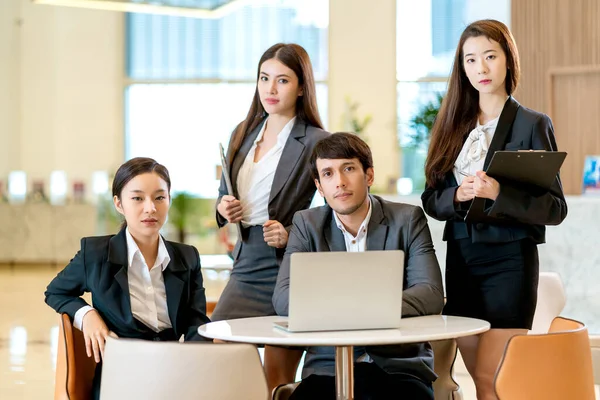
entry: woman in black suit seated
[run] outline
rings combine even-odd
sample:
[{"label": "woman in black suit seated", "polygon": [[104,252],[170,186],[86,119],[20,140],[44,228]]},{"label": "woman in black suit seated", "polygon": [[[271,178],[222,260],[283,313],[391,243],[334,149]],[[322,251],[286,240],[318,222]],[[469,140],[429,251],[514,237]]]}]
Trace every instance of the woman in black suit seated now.
[{"label": "woman in black suit seated", "polygon": [[[121,166],[116,173],[113,183],[113,199],[116,210],[126,218],[122,228],[117,235],[82,238],[80,250],[66,267],[50,282],[45,293],[45,302],[59,313],[67,313],[73,321],[75,327],[83,331],[88,357],[94,357],[98,364],[94,378],[93,391],[94,398],[99,398],[101,364],[106,337],[110,334],[120,337],[160,341],[178,341],[183,334],[185,340],[203,340],[197,333],[197,327],[210,321],[206,314],[206,302],[198,250],[194,247],[164,240],[159,232],[166,220],[170,204],[170,178],[166,168],[151,158],[134,158]],[[91,292],[93,308],[80,297],[85,292]]]}]

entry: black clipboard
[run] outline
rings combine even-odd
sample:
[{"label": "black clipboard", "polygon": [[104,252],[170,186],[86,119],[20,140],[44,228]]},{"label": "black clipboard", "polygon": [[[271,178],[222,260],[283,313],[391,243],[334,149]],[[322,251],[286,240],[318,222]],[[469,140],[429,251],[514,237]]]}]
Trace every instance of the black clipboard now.
[{"label": "black clipboard", "polygon": [[[500,181],[506,180],[518,182],[522,184],[533,185],[545,190],[549,190],[557,175],[567,155],[567,152],[536,150],[520,150],[518,151],[496,151],[493,155],[489,165],[486,171],[486,174]],[[491,219],[496,220],[495,218],[489,217],[485,211],[486,199],[476,197],[473,200],[465,217],[465,221],[470,222],[484,222]]]},{"label": "black clipboard", "polygon": [[[222,167],[222,175],[226,183],[227,191],[229,195],[234,196],[234,194],[231,180],[231,176],[229,170],[229,165],[225,156],[224,149],[221,143],[219,143],[219,147]],[[237,222],[236,225],[238,236],[240,238],[242,238],[242,229],[241,222]]]}]

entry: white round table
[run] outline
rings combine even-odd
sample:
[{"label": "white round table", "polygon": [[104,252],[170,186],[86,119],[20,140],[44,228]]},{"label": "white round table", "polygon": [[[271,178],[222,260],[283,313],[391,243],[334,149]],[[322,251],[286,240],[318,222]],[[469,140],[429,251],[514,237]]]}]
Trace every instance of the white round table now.
[{"label": "white round table", "polygon": [[398,329],[330,331],[316,332],[288,332],[273,325],[275,321],[285,321],[287,317],[273,316],[237,319],[213,322],[198,327],[199,334],[205,337],[226,341],[259,344],[293,346],[334,346],[336,350],[336,383],[337,399],[353,400],[353,346],[387,345],[422,342],[456,338],[483,333],[490,329],[490,324],[486,321],[471,318],[448,316],[433,315],[409,318],[403,318]]}]

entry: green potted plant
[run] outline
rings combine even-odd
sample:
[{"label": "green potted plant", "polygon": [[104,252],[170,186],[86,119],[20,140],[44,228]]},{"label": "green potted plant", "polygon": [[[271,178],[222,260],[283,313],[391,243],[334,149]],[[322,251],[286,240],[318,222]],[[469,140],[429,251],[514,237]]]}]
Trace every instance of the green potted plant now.
[{"label": "green potted plant", "polygon": [[413,190],[423,190],[425,186],[424,167],[431,131],[436,117],[440,109],[443,98],[443,94],[437,93],[434,99],[424,104],[414,116],[410,119],[409,126],[413,131],[409,136],[409,144],[403,147],[403,171],[409,171],[409,174],[405,176],[413,180]]},{"label": "green potted plant", "polygon": [[197,208],[198,206],[196,197],[186,192],[177,192],[172,196],[168,219],[170,226],[175,230],[177,241],[181,243],[185,243],[187,234],[192,227],[197,227],[199,222]]},{"label": "green potted plant", "polygon": [[427,149],[429,142],[430,134],[437,115],[441,106],[443,95],[437,92],[435,99],[423,105],[417,113],[411,118],[409,126],[415,131],[409,136],[411,141],[408,147]]}]

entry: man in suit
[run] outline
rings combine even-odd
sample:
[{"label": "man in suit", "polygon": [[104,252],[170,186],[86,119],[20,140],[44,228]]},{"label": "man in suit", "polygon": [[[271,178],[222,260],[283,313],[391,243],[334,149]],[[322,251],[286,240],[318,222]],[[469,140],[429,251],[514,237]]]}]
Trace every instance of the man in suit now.
[{"label": "man in suit", "polygon": [[[288,315],[290,274],[290,256],[295,252],[391,250],[403,250],[405,254],[404,278],[403,296],[402,317],[440,314],[443,306],[443,292],[440,269],[435,254],[426,218],[421,208],[410,205],[390,202],[368,193],[374,179],[372,156],[368,145],[356,135],[348,133],[337,133],[319,141],[312,154],[311,167],[317,189],[327,202],[325,206],[296,212],[286,251],[279,273],[273,299],[275,310],[280,315]],[[357,399],[389,399],[389,393],[396,393],[407,399],[433,399],[432,381],[437,378],[433,370],[433,352],[428,342],[404,345],[363,347],[355,347],[355,395]],[[335,354],[332,347],[309,347],[306,354],[302,382],[294,392],[292,399],[335,399],[335,380],[334,376]]]}]

